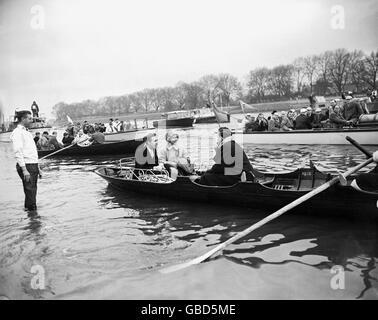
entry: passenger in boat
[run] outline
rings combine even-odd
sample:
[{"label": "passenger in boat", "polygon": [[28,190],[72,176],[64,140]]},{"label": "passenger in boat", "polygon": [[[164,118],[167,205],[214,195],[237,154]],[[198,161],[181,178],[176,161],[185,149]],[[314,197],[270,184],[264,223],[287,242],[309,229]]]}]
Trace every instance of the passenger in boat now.
[{"label": "passenger in boat", "polygon": [[281,126],[279,115],[278,117],[277,111],[273,111],[269,120],[268,121],[268,131],[280,131],[280,124]]},{"label": "passenger in boat", "polygon": [[350,126],[352,123],[344,118],[341,112],[341,110],[340,106],[336,105],[333,110],[330,114],[329,119],[330,123],[333,128],[341,128],[345,126]]},{"label": "passenger in boat", "polygon": [[106,133],[116,133],[118,131],[114,124],[113,120],[111,117],[109,120],[109,123],[105,124],[106,129]]},{"label": "passenger in boat", "polygon": [[244,127],[244,132],[247,133],[253,131],[255,131],[256,127],[256,121],[255,117],[251,116],[252,115],[247,115],[246,120]]},{"label": "passenger in boat", "polygon": [[317,107],[315,110],[315,111],[312,123],[311,124],[312,128],[322,128],[327,120],[327,119],[326,115],[323,114],[321,108]]},{"label": "passenger in boat", "polygon": [[314,115],[314,113],[312,107],[307,107],[306,110],[307,111],[306,114],[310,121],[310,123],[312,123]]},{"label": "passenger in boat", "polygon": [[253,169],[242,147],[232,139],[232,134],[230,129],[226,127],[221,127],[218,131],[218,144],[214,158],[215,164],[201,176],[192,176],[191,179],[199,184],[213,186],[227,186],[232,185],[240,181],[244,172],[247,180],[253,181],[254,178],[252,173]]},{"label": "passenger in boat", "polygon": [[62,143],[64,147],[69,145],[73,142],[74,138],[74,137],[70,135],[68,131],[67,131],[63,133]]},{"label": "passenger in boat", "polygon": [[307,110],[306,108],[302,108],[301,110],[300,108],[300,114],[296,117],[295,122],[295,129],[297,130],[301,130],[312,129],[311,120],[309,116],[308,115]]},{"label": "passenger in boat", "polygon": [[38,140],[37,147],[40,150],[46,151],[47,150],[51,150],[49,143],[49,135],[47,131],[44,131],[40,139]]},{"label": "passenger in boat", "polygon": [[177,132],[170,130],[166,134],[166,139],[167,143],[165,147],[160,150],[158,154],[159,162],[159,166],[164,166],[170,174],[170,175],[175,180],[178,174],[183,175],[193,174],[193,167],[190,162],[190,159],[185,149],[179,146],[178,145],[179,136]]},{"label": "passenger in boat", "polygon": [[[376,166],[376,168],[371,171],[372,172],[359,174],[356,179],[352,181],[351,186],[356,189],[371,192],[378,192],[378,166]],[[373,153],[373,158],[374,162],[378,164],[378,151],[377,151]]]},{"label": "passenger in boat", "polygon": [[49,149],[56,150],[57,150],[63,147],[63,145],[62,144],[58,142],[57,137],[57,133],[55,130],[50,137],[49,135],[48,146],[49,144]]},{"label": "passenger in boat", "polygon": [[158,144],[156,133],[149,133],[144,139],[143,143],[137,147],[135,154],[135,168],[140,169],[154,169],[158,170],[162,169],[162,166],[159,166],[159,163],[157,151],[157,142]]},{"label": "passenger in boat", "polygon": [[352,96],[348,95],[347,97],[346,95],[346,103],[344,104],[343,113],[345,120],[350,121],[352,122],[350,123],[356,124],[359,118],[364,112],[359,102],[355,100],[354,100]]},{"label": "passenger in boat", "polygon": [[284,131],[291,131],[294,129],[295,125],[294,118],[295,114],[295,110],[294,109],[290,109],[287,113],[287,115],[282,119],[281,124],[281,130]]},{"label": "passenger in boat", "polygon": [[38,146],[38,142],[40,139],[40,132],[36,132],[34,138],[33,139],[36,145],[37,146]]},{"label": "passenger in boat", "polygon": [[105,141],[105,135],[101,132],[100,131],[99,127],[94,127],[96,128],[91,127],[90,132],[89,131],[90,135],[89,142],[92,142],[92,144],[103,144]]},{"label": "passenger in boat", "polygon": [[267,121],[262,113],[260,113],[257,118],[255,122],[252,130],[255,131],[267,131],[268,129],[268,121]]}]

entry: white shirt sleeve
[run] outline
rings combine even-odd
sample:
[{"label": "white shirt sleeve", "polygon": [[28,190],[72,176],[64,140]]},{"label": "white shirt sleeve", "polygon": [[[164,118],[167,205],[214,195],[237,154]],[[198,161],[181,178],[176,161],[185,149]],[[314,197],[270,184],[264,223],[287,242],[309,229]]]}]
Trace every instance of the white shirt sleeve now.
[{"label": "white shirt sleeve", "polygon": [[23,148],[23,141],[22,132],[18,130],[16,131],[14,131],[11,137],[12,142],[13,144],[13,148],[16,160],[19,165],[19,166],[24,167],[25,165],[24,155],[22,150]]}]

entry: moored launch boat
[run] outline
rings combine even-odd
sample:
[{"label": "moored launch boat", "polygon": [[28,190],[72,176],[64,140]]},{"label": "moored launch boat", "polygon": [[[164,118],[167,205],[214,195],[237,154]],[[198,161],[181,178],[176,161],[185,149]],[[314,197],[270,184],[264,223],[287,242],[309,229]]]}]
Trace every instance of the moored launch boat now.
[{"label": "moored launch boat", "polygon": [[[176,180],[172,180],[166,172],[155,172],[151,170],[143,170],[122,166],[115,166],[111,167],[102,167],[94,171],[106,180],[109,184],[125,191],[138,192],[151,195],[169,197],[173,199],[180,199],[205,202],[212,202],[216,204],[223,204],[253,208],[261,208],[274,210],[282,207],[302,196],[330,180],[333,176],[321,172],[315,168],[301,168],[289,173],[277,174],[264,174],[263,178],[255,182],[247,181],[237,183],[231,186],[206,186],[193,182],[187,177],[179,176]],[[356,190],[349,185],[345,186],[338,184],[312,198],[298,207],[300,211],[310,214],[330,216],[339,215],[378,217],[377,205],[378,193],[365,192]]]},{"label": "moored launch boat", "polygon": [[239,131],[234,131],[235,140],[243,144],[289,144],[310,145],[314,144],[327,145],[345,145],[350,143],[345,139],[347,135],[356,140],[362,145],[378,145],[378,125],[371,127],[361,127],[338,129],[318,129],[304,130],[282,131],[266,131],[246,133]]},{"label": "moored launch boat", "polygon": [[164,119],[153,121],[153,126],[156,128],[179,128],[192,127],[193,125],[194,119],[190,112],[188,111],[182,110],[184,111],[179,111],[169,112],[162,115]]},{"label": "moored launch boat", "polygon": [[[90,156],[103,155],[116,154],[120,155],[129,154],[134,154],[136,148],[144,141],[141,139],[136,139],[132,140],[129,140],[113,142],[106,142],[102,144],[94,144],[87,146],[81,146],[75,145],[71,147],[61,151],[55,155],[51,155],[56,157],[65,156]],[[58,150],[39,150],[38,153],[39,158],[40,158],[57,151]]]}]

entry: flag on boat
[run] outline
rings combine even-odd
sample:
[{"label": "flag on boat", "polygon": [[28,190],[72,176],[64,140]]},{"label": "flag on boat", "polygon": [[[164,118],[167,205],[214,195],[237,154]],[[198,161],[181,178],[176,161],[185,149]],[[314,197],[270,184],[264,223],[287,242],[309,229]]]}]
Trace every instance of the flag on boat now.
[{"label": "flag on boat", "polygon": [[70,124],[74,124],[73,120],[67,115],[66,114],[67,119]]},{"label": "flag on boat", "polygon": [[228,122],[228,113],[218,108],[215,104],[216,103],[212,103],[213,111],[215,115],[217,122],[220,123]]},{"label": "flag on boat", "polygon": [[239,101],[240,103],[240,105],[243,113],[248,112],[254,111],[258,110],[254,107],[246,103],[241,100]]}]

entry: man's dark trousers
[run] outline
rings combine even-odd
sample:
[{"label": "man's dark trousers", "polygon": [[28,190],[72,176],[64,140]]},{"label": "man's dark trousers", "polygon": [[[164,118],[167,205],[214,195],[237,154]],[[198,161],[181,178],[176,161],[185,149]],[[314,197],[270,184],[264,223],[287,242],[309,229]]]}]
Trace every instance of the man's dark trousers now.
[{"label": "man's dark trousers", "polygon": [[17,163],[16,167],[17,171],[21,179],[22,179],[25,196],[25,201],[24,206],[29,210],[35,210],[37,209],[36,202],[37,188],[37,184],[39,172],[39,168],[37,163],[33,164],[26,164],[26,168],[28,171],[30,175],[30,181],[25,181],[22,169]]}]

